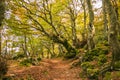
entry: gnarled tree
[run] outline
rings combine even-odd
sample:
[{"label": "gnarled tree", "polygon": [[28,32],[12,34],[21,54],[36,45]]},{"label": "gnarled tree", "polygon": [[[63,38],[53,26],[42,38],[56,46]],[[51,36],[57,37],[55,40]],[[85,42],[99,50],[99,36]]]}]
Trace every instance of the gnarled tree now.
[{"label": "gnarled tree", "polygon": [[120,61],[120,47],[119,42],[117,36],[118,36],[117,33],[118,32],[117,29],[118,25],[117,21],[118,21],[117,15],[113,6],[112,5],[111,0],[105,0],[105,4],[107,7],[107,11],[109,18],[110,27],[109,28],[109,32],[110,44],[109,42],[112,52],[112,61],[111,65],[114,66],[114,64],[116,61]]}]

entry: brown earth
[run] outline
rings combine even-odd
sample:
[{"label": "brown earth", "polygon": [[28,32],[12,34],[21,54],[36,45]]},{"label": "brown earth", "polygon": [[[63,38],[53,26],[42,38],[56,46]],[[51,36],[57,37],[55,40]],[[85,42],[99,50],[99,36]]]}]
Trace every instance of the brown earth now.
[{"label": "brown earth", "polygon": [[71,68],[71,66],[73,62],[71,60],[67,60],[66,62],[66,60],[58,59],[43,59],[40,63],[40,65],[38,66],[22,67],[16,65],[12,65],[12,63],[9,67],[9,69],[7,75],[8,76],[12,76],[12,79],[15,80],[31,80],[30,78],[32,78],[32,80],[81,80],[83,79],[80,79],[79,75],[80,71],[80,67],[77,67]]}]

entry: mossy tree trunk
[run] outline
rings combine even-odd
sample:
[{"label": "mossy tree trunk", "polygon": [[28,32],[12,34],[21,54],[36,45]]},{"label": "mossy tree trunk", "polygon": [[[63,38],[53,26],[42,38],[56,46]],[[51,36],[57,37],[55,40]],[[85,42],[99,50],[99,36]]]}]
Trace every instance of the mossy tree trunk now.
[{"label": "mossy tree trunk", "polygon": [[1,49],[1,36],[2,24],[4,18],[5,8],[5,0],[0,0],[0,56],[2,54]]},{"label": "mossy tree trunk", "polygon": [[87,14],[86,16],[86,6],[85,2],[86,4],[85,0],[80,0],[81,2],[82,7],[84,11],[84,27],[82,35],[83,40],[86,40],[87,35],[86,34],[87,30],[86,23]]},{"label": "mossy tree trunk", "polygon": [[53,35],[51,37],[49,36],[51,39],[52,41],[53,39],[53,42],[63,45],[67,51],[67,55],[70,55],[70,57],[75,57],[77,52],[75,48],[64,38],[62,37],[63,38],[59,38],[59,36]]},{"label": "mossy tree trunk", "polygon": [[107,7],[107,11],[109,18],[110,27],[109,28],[109,33],[110,43],[109,43],[111,48],[112,54],[112,66],[114,66],[114,64],[116,61],[120,61],[120,44],[117,37],[118,35],[117,36],[118,31],[117,33],[118,29],[117,31],[118,23],[117,24],[118,20],[117,15],[113,6],[112,5],[111,0],[105,0],[105,4]]},{"label": "mossy tree trunk", "polygon": [[91,0],[86,0],[87,5],[89,14],[89,18],[88,31],[88,49],[90,50],[94,48],[95,46],[94,40],[93,39],[95,31],[94,24],[93,26],[94,18],[94,13],[92,9],[92,7]]},{"label": "mossy tree trunk", "polygon": [[105,3],[105,0],[102,0],[102,4],[103,14],[103,19],[104,29],[103,27],[104,31],[103,29],[104,33],[103,31],[104,37],[104,39],[108,41],[109,40],[107,34],[108,36],[108,24],[107,15]]}]

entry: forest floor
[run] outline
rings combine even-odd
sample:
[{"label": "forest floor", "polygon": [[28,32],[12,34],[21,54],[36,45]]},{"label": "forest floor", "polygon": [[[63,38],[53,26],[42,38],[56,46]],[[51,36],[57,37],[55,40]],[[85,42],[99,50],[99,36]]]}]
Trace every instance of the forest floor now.
[{"label": "forest floor", "polygon": [[7,75],[8,76],[12,76],[13,78],[13,80],[82,80],[79,75],[81,70],[80,67],[74,67],[72,68],[71,66],[74,62],[71,60],[63,60],[58,58],[56,59],[43,59],[38,66],[31,66],[27,67],[19,66],[18,65],[14,63],[14,66],[12,63],[14,62],[11,62],[10,66],[9,64],[9,69]]}]

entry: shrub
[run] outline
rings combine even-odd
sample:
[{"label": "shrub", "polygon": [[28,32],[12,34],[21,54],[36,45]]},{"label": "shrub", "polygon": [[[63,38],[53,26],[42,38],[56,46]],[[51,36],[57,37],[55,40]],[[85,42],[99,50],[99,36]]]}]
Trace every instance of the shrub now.
[{"label": "shrub", "polygon": [[[84,75],[86,75],[88,79],[89,78],[90,80],[97,80],[98,79],[99,70],[94,68],[94,65],[91,64],[91,62],[84,62],[81,64],[81,67],[82,67],[83,71],[82,73],[86,73]],[[82,75],[83,75],[83,74]]]},{"label": "shrub", "polygon": [[39,57],[36,59],[39,61],[41,61],[41,58]]},{"label": "shrub", "polygon": [[16,59],[24,58],[26,56],[23,54],[19,54],[21,53],[18,54],[12,58],[14,59],[12,60],[18,60]]},{"label": "shrub", "polygon": [[32,63],[32,59],[30,57],[29,59],[25,59],[20,62],[20,65],[23,66],[30,66]]},{"label": "shrub", "polygon": [[88,68],[87,71],[87,77],[91,80],[98,80],[99,69],[98,71],[98,69],[94,69]]},{"label": "shrub", "polygon": [[114,66],[116,69],[120,69],[120,61],[116,61],[114,65]]},{"label": "shrub", "polygon": [[83,62],[81,65],[82,68],[85,69],[89,68],[93,68],[94,66],[90,64],[92,63],[88,62]]},{"label": "shrub", "polygon": [[110,72],[106,72],[105,76],[104,76],[103,80],[111,80],[111,73]]},{"label": "shrub", "polygon": [[20,64],[22,66],[27,66],[34,65],[38,65],[38,61],[40,61],[42,59],[39,57],[35,59],[33,58],[28,58],[21,61]]},{"label": "shrub", "polygon": [[2,58],[0,58],[0,78],[1,78],[6,74],[8,69],[6,60]]},{"label": "shrub", "polygon": [[77,52],[75,51],[71,51],[73,52],[67,52],[65,56],[63,56],[67,59],[70,59],[75,57]]},{"label": "shrub", "polygon": [[98,64],[101,65],[103,65],[106,61],[107,63],[107,59],[106,55],[102,54],[98,56]]},{"label": "shrub", "polygon": [[98,56],[99,50],[100,49],[96,48],[92,50],[85,53],[85,55],[83,57],[83,61],[92,61],[96,55],[97,56]]}]

